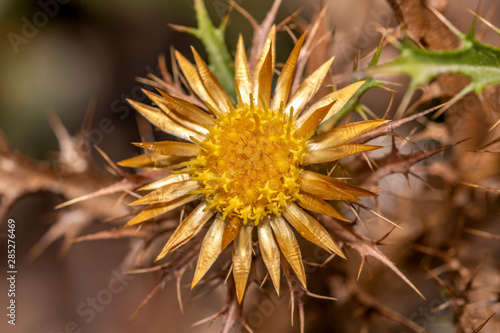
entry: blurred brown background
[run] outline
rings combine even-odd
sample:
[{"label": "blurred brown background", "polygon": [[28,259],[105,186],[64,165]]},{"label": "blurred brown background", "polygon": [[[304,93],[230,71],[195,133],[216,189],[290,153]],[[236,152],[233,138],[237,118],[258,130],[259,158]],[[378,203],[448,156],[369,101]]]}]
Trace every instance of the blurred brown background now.
[{"label": "blurred brown background", "polygon": [[[57,142],[46,118],[47,112],[56,112],[71,134],[80,128],[89,102],[94,98],[99,104],[92,128],[97,128],[104,118],[112,122],[110,133],[99,132],[88,139],[101,148],[115,161],[129,157],[138,152],[128,142],[139,140],[135,112],[123,101],[130,96],[135,99],[144,98],[139,89],[144,86],[133,79],[156,71],[158,53],[168,54],[171,46],[187,54],[191,45],[201,51],[201,43],[191,36],[173,31],[166,23],[193,26],[195,22],[191,1],[158,0],[84,0],[73,0],[54,6],[55,1],[1,0],[0,5],[0,88],[0,126],[11,145],[34,159],[48,159],[57,148]],[[32,263],[26,259],[29,250],[48,229],[54,218],[53,207],[62,202],[62,198],[46,193],[23,198],[1,221],[0,232],[5,234],[7,218],[13,218],[16,222],[17,270],[17,326],[6,325],[4,310],[0,313],[0,332],[37,332],[41,333],[80,332],[68,322],[75,322],[81,332],[219,332],[219,321],[210,327],[206,324],[190,329],[191,324],[218,311],[224,302],[225,292],[222,288],[195,300],[186,289],[183,294],[185,312],[182,316],[177,301],[174,283],[167,284],[162,292],[153,298],[136,319],[129,324],[129,318],[137,306],[152,288],[155,280],[153,275],[139,275],[132,280],[92,317],[77,313],[78,308],[87,309],[88,298],[109,295],[109,280],[119,269],[128,245],[126,241],[97,241],[75,244],[66,257],[58,259],[59,241]],[[394,27],[394,18],[385,1],[347,0],[328,1],[330,21],[335,28],[336,42],[330,51],[336,55],[334,74],[350,73],[354,46],[364,55],[379,43],[379,35],[371,29],[373,21],[384,27],[389,19]],[[470,25],[471,17],[466,8],[476,9],[477,1],[452,1],[446,15],[463,31]],[[226,37],[229,49],[233,50],[239,32],[245,35],[248,47],[252,31],[250,25],[236,10],[232,14]],[[309,20],[320,2],[292,0],[284,1],[278,14],[279,21],[303,7],[299,22]],[[378,114],[383,114],[391,94],[378,91],[368,93],[363,101]],[[236,1],[260,21],[271,4],[267,0]],[[214,21],[218,23],[228,5],[222,0],[207,0],[206,5]],[[278,61],[284,61],[293,44],[288,36],[281,34],[278,40]],[[5,309],[8,282],[3,277],[0,281],[0,308]],[[1,238],[0,276],[5,276],[6,250],[4,238]],[[266,319],[266,331],[279,330],[297,331],[297,325],[291,329],[286,321],[283,327],[274,327],[272,320]],[[383,59],[392,57],[397,53],[389,49],[383,52]],[[288,311],[276,310],[272,316],[289,316]],[[495,41],[492,33],[488,32],[482,40]],[[97,164],[104,165],[102,158],[93,151]],[[35,30],[26,28],[26,21],[39,26]],[[54,15],[40,15],[44,7]],[[485,8],[495,1],[483,1]],[[415,296],[415,301],[430,306]],[[492,23],[499,23],[498,13]],[[100,230],[98,226],[84,232]]]}]

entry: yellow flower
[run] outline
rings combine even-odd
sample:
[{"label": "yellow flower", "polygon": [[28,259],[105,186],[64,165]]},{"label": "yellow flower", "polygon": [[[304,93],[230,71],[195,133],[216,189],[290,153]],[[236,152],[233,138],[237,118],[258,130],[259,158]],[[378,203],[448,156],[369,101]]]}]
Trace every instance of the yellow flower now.
[{"label": "yellow flower", "polygon": [[131,167],[168,168],[181,167],[165,178],[146,186],[141,190],[154,190],[131,204],[148,206],[126,225],[131,225],[143,222],[192,201],[202,201],[185,220],[181,222],[164,247],[157,260],[185,244],[197,234],[206,223],[211,223],[202,244],[192,286],[197,284],[226,247],[233,241],[233,269],[238,301],[242,301],[252,260],[253,233],[257,235],[261,254],[277,292],[280,284],[280,251],[292,268],[305,289],[306,281],[300,250],[291,227],[308,240],[329,252],[344,257],[342,251],[321,224],[302,209],[345,220],[326,200],[358,201],[359,196],[373,196],[373,193],[328,176],[302,169],[304,165],[335,161],[344,157],[378,148],[374,146],[348,143],[353,138],[385,122],[367,121],[337,127],[318,136],[314,136],[316,127],[339,110],[364,82],[358,82],[324,97],[308,108],[307,104],[321,86],[333,60],[329,60],[303,81],[292,95],[290,92],[295,68],[305,36],[298,40],[278,78],[274,94],[271,99],[271,89],[275,60],[274,45],[275,33],[274,27],[268,37],[254,71],[250,72],[241,35],[238,42],[235,60],[235,85],[239,101],[234,105],[215,76],[193,48],[196,66],[176,52],[177,61],[191,90],[205,103],[208,109],[203,110],[188,102],[160,91],[161,95],[147,93],[157,107],[129,101],[143,116],[160,129],[190,142],[156,142],[135,144],[153,152],[122,161],[120,165]]}]

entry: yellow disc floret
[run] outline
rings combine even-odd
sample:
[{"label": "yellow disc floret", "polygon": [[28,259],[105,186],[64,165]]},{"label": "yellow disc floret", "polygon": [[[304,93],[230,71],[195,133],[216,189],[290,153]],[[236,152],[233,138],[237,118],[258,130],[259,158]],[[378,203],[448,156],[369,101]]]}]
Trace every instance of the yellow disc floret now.
[{"label": "yellow disc floret", "polygon": [[192,180],[197,180],[200,184],[200,189],[192,193],[203,193],[210,204],[209,208],[214,208],[223,213],[223,217],[236,216],[242,218],[245,224],[249,219],[258,224],[261,218],[269,214],[280,215],[281,210],[290,202],[300,198],[298,180],[300,171],[298,167],[302,162],[305,152],[306,139],[294,137],[296,128],[291,117],[286,114],[282,108],[275,110],[240,103],[236,109],[232,108],[227,114],[220,115],[216,125],[210,129],[206,139],[198,143],[202,149],[202,153],[194,160],[186,163],[192,176]]}]

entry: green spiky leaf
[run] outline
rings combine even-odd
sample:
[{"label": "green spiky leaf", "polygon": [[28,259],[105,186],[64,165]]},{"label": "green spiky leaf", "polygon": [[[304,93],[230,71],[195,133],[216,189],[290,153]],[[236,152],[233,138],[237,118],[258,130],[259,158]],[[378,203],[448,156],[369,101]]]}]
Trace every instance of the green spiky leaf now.
[{"label": "green spiky leaf", "polygon": [[393,43],[401,52],[400,56],[391,62],[372,68],[368,73],[399,74],[405,74],[411,77],[411,81],[406,99],[411,98],[410,94],[419,86],[425,85],[442,74],[460,74],[468,77],[471,81],[465,88],[450,101],[450,105],[457,100],[472,91],[480,95],[486,86],[500,83],[500,48],[481,43],[474,37],[474,23],[469,33],[463,34],[440,14],[436,13],[450,29],[461,40],[461,45],[458,49],[446,50],[431,50],[420,47],[408,38],[401,43]]}]

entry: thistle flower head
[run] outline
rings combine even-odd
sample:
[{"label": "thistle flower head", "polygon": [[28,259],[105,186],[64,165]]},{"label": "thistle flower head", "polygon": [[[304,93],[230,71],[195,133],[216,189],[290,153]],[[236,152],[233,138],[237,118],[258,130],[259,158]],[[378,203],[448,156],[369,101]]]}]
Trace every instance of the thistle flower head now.
[{"label": "thistle flower head", "polygon": [[192,285],[196,285],[227,246],[233,242],[233,270],[238,300],[242,300],[251,266],[253,239],[258,239],[261,254],[277,292],[280,284],[280,252],[285,257],[305,289],[306,281],[300,250],[291,226],[303,237],[329,252],[344,256],[341,250],[320,222],[303,209],[345,220],[326,200],[357,201],[359,196],[373,196],[373,193],[331,177],[302,169],[304,165],[335,161],[344,157],[378,148],[374,146],[348,143],[353,138],[383,123],[385,121],[367,121],[340,126],[314,137],[316,127],[340,110],[362,83],[355,83],[341,90],[329,94],[310,106],[306,107],[321,86],[333,60],[329,60],[303,81],[295,91],[291,91],[297,61],[305,36],[299,39],[279,75],[274,92],[271,97],[275,58],[274,43],[276,31],[272,28],[254,70],[250,70],[245,53],[243,39],[239,38],[235,60],[235,84],[238,100],[234,104],[215,76],[194,49],[194,65],[178,52],[175,56],[189,87],[206,106],[204,110],[187,101],[160,91],[161,96],[147,92],[156,107],[130,101],[133,106],[155,126],[188,142],[153,142],[135,144],[153,152],[122,161],[121,165],[130,167],[169,168],[178,167],[169,176],[143,188],[153,191],[131,204],[147,206],[127,224],[141,223],[192,201],[201,201],[198,205],[173,233],[157,258],[160,259],[189,241],[209,223],[209,227],[203,241]]}]

